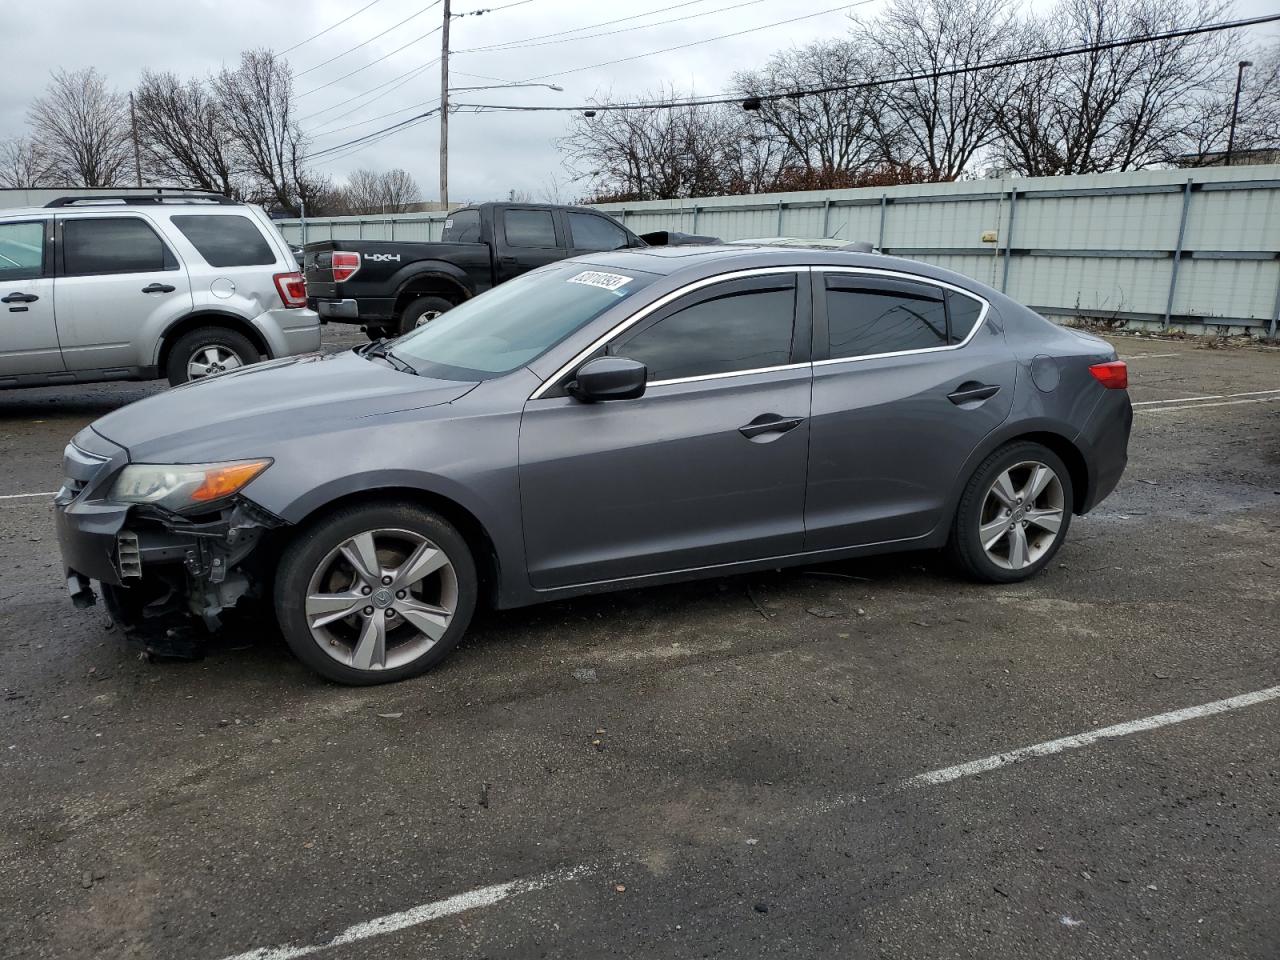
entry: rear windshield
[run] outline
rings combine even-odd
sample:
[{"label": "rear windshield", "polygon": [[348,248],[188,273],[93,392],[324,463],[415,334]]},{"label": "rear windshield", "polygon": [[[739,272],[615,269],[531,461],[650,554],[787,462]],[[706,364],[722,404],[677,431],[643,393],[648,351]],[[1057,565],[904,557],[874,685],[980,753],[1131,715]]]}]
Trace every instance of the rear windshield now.
[{"label": "rear windshield", "polygon": [[529,272],[462,304],[393,343],[394,355],[410,364],[422,375],[451,380],[480,380],[506,374],[534,360],[579,329],[656,279],[654,275],[631,270],[597,269],[588,264],[567,261]]},{"label": "rear windshield", "polygon": [[479,242],[481,238],[481,227],[479,210],[473,209],[465,209],[454,212],[446,219],[442,233],[442,241],[458,243],[465,242]]},{"label": "rear windshield", "polygon": [[171,221],[191,243],[210,266],[219,267],[270,265],[276,263],[276,254],[254,221],[242,215],[172,215]]}]

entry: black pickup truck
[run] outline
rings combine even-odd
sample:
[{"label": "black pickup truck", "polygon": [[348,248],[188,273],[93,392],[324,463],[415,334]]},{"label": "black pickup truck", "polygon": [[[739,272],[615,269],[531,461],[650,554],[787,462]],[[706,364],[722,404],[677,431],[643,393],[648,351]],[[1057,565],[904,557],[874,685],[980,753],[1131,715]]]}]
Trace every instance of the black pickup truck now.
[{"label": "black pickup truck", "polygon": [[[446,219],[441,242],[333,240],[308,243],[305,248],[304,265],[309,304],[323,319],[363,324],[371,339],[407,332],[467,299],[535,267],[584,253],[647,246],[646,240],[603,213],[584,207],[512,203],[486,203],[454,210]],[[663,234],[658,243],[705,242],[710,239]]]}]

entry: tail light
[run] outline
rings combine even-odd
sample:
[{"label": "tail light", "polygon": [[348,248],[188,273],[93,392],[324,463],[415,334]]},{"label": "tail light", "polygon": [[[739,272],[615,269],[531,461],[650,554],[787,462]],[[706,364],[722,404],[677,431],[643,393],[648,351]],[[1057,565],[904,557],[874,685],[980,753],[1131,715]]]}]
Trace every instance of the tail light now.
[{"label": "tail light", "polygon": [[361,264],[360,254],[356,252],[336,251],[332,253],[332,266],[333,282],[340,283],[347,281],[357,273]]},{"label": "tail light", "polygon": [[1123,361],[1117,360],[1109,362],[1095,364],[1089,367],[1091,373],[1106,389],[1127,389],[1128,383],[1127,364]]},{"label": "tail light", "polygon": [[290,273],[276,274],[273,279],[284,306],[288,308],[300,308],[306,305],[307,295],[304,277],[299,271]]}]

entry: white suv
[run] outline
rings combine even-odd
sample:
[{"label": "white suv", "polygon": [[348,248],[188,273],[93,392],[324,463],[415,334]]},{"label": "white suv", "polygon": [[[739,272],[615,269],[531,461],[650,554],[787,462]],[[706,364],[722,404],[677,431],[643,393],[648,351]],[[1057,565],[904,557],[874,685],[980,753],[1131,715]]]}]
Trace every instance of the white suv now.
[{"label": "white suv", "polygon": [[319,317],[306,306],[305,284],[287,243],[262,209],[215,195],[173,194],[152,196],[65,197],[43,207],[0,212],[0,388],[166,377],[174,385],[263,359],[316,351],[320,345]]}]

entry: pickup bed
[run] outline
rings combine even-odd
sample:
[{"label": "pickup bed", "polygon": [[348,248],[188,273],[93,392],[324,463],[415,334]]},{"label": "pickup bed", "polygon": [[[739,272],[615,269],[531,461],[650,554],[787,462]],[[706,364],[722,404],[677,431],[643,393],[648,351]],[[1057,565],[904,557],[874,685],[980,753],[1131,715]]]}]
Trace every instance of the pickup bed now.
[{"label": "pickup bed", "polygon": [[309,304],[325,320],[363,324],[371,339],[404,333],[477,294],[533,268],[580,254],[647,245],[646,241],[610,217],[589,208],[539,204],[487,203],[455,210],[446,219],[441,242],[334,240],[307,243],[303,259]]}]

